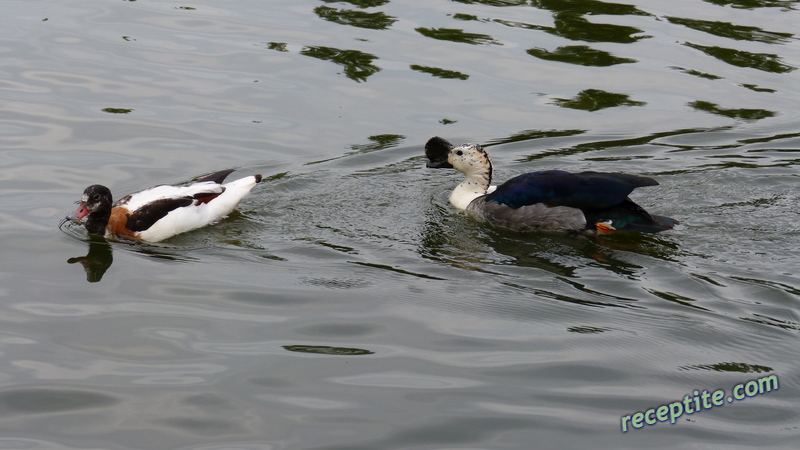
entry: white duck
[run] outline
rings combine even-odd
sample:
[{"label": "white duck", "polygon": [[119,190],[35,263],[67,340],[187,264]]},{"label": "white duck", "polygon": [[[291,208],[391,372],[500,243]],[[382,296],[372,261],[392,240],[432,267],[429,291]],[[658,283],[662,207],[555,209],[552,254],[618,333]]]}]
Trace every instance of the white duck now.
[{"label": "white duck", "polygon": [[222,185],[223,180],[234,170],[225,170],[212,174],[186,186],[159,185],[125,196],[112,205],[112,195],[107,187],[100,185],[93,185],[86,188],[82,196],[78,209],[63,220],[61,224],[71,220],[77,222],[88,215],[85,225],[88,232],[109,237],[117,237],[152,242],[159,242],[181,233],[187,232],[216,222],[230,214],[251,190],[262,178],[260,174],[253,175]]}]

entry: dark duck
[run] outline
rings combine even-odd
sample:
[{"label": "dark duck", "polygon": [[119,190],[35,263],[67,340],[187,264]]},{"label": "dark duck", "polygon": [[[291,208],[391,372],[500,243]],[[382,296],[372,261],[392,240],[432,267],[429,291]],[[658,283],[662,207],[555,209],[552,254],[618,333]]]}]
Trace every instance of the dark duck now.
[{"label": "dark duck", "polygon": [[537,171],[517,176],[496,187],[491,185],[492,177],[492,164],[488,154],[480,145],[474,144],[453,145],[442,137],[433,137],[426,143],[425,152],[429,160],[427,166],[431,168],[455,168],[467,177],[452,192],[449,199],[452,205],[496,226],[522,232],[545,230],[570,231],[588,233],[608,233],[620,230],[651,233],[672,229],[679,222],[674,219],[651,214],[627,197],[635,188],[659,185],[651,178],[619,173],[589,172],[572,173],[558,170]]}]

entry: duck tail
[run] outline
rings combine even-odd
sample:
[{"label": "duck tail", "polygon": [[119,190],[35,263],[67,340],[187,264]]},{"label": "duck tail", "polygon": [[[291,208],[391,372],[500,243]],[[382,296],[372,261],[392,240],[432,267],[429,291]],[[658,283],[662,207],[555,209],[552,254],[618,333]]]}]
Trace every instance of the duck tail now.
[{"label": "duck tail", "polygon": [[631,222],[624,227],[624,230],[648,233],[655,233],[668,230],[673,229],[675,225],[681,223],[675,219],[663,216],[651,215],[653,221],[645,221]]},{"label": "duck tail", "polygon": [[220,171],[208,175],[196,181],[199,182],[206,182],[210,181],[218,184],[222,184],[226,177],[232,173],[236,169],[228,169]]}]

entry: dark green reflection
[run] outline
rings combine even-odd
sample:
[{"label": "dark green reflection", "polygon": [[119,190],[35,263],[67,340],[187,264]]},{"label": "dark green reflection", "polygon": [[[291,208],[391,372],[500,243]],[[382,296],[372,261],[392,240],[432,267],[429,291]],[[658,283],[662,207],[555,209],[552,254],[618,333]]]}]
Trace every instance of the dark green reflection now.
[{"label": "dark green reflection", "polygon": [[395,134],[383,134],[370,136],[367,139],[372,142],[365,144],[357,144],[350,147],[358,153],[366,153],[378,150],[381,150],[397,146],[406,136]]},{"label": "dark green reflection", "polygon": [[588,89],[581,91],[574,99],[568,99],[558,98],[553,103],[562,107],[591,111],[595,111],[607,108],[621,106],[642,106],[647,103],[643,102],[630,100],[628,95],[608,92],[602,90],[592,89]]},{"label": "dark green reflection", "polygon": [[712,80],[723,79],[723,77],[711,74],[706,73],[691,69],[687,69],[680,67],[675,66],[671,66],[670,68],[682,71],[684,73],[695,76]]},{"label": "dark green reflection", "polygon": [[558,13],[566,12],[578,14],[603,15],[628,15],[651,16],[651,14],[643,11],[630,4],[623,4],[599,1],[595,0],[532,0],[531,5],[537,8],[548,10]]},{"label": "dark green reflection", "polygon": [[726,372],[755,373],[770,372],[774,370],[774,369],[770,367],[751,364],[738,362],[721,362],[723,363],[689,365],[680,367],[679,369],[686,370],[706,370]]},{"label": "dark green reflection", "polygon": [[772,111],[760,109],[729,109],[721,108],[715,103],[704,101],[695,101],[688,104],[690,106],[698,110],[705,111],[713,114],[720,115],[736,119],[747,120],[758,120],[774,116],[777,114]]},{"label": "dark green reflection", "polygon": [[337,355],[349,356],[368,355],[374,354],[374,352],[369,350],[353,348],[322,346],[300,345],[287,345],[282,347],[288,351],[314,354]]},{"label": "dark green reflection", "polygon": [[459,13],[453,15],[454,19],[466,21],[493,22],[510,27],[542,31],[572,40],[577,40],[591,42],[631,43],[649,37],[645,35],[637,36],[632,36],[643,31],[633,27],[609,24],[599,24],[588,21],[583,15],[588,13],[583,12],[585,8],[579,8],[575,10],[557,11],[554,15],[554,26],[545,26],[504,19],[482,19],[474,15],[463,14]]},{"label": "dark green reflection", "polygon": [[[551,34],[558,34],[553,27],[549,27],[504,19],[491,19],[492,22],[501,24],[509,27],[542,31],[547,32]],[[474,16],[458,15],[458,14],[453,17],[461,20],[471,20],[484,21]]]},{"label": "dark green reflection", "polygon": [[659,139],[666,137],[676,136],[710,131],[705,128],[690,128],[688,129],[681,129],[650,134],[638,137],[581,143],[570,147],[541,151],[535,154],[520,160],[522,162],[526,162],[553,156],[566,156],[583,153],[600,151],[611,148],[622,148],[633,147],[650,144]]},{"label": "dark green reflection", "polygon": [[756,92],[762,92],[773,93],[777,92],[777,90],[769,88],[765,88],[752,84],[741,84],[740,86],[747,88]]},{"label": "dark green reflection", "polygon": [[348,3],[360,8],[364,8],[375,7],[383,5],[389,2],[391,0],[321,0],[327,3]]},{"label": "dark green reflection", "polygon": [[599,24],[588,21],[584,16],[589,15],[632,15],[649,16],[650,14],[640,10],[634,6],[626,4],[610,3],[591,0],[532,0],[532,6],[554,12],[554,28],[544,29],[549,33],[573,40],[580,40],[590,42],[605,42],[630,43],[650,36],[631,36],[643,31],[633,27],[609,24]]},{"label": "dark green reflection", "polygon": [[[590,42],[600,42],[631,43],[650,36],[643,35],[639,36],[631,36],[642,31],[637,28],[606,24],[598,24],[590,22],[582,17],[564,15],[556,18],[554,27],[550,27],[502,19],[491,19],[491,21],[510,27],[543,31],[551,34],[573,40],[578,40]],[[462,20],[470,20],[485,21],[473,16],[457,15],[453,17]]]},{"label": "dark green reflection", "polygon": [[267,49],[272,50],[283,52],[288,52],[287,45],[287,43],[281,42],[267,42]]},{"label": "dark green reflection", "polygon": [[133,111],[133,109],[117,108],[103,108],[102,111],[107,113],[116,114],[127,114]]},{"label": "dark green reflection", "polygon": [[[764,137],[743,139],[739,140],[740,143],[744,144],[761,143],[770,142],[778,140],[791,139],[800,137],[800,131],[795,133],[784,133],[776,135]],[[792,293],[796,295],[800,295],[800,290],[796,289]],[[753,282],[755,280],[749,279],[744,280],[747,281]],[[791,291],[791,289],[784,289],[788,291]],[[788,151],[794,151],[793,149]],[[741,280],[741,277],[737,278]]]},{"label": "dark green reflection", "polygon": [[465,14],[461,13],[455,13],[452,17],[457,20],[470,21],[479,21],[484,22],[488,20],[483,19],[483,20],[474,15]]},{"label": "dark green reflection", "polygon": [[577,333],[586,334],[603,333],[601,332],[611,331],[611,328],[607,328],[588,326],[575,326],[567,328],[567,331]]},{"label": "dark green reflection", "polygon": [[414,30],[427,37],[439,40],[445,40],[455,42],[466,43],[475,45],[484,44],[489,44],[502,45],[500,42],[488,35],[466,32],[460,29],[442,28],[425,28],[421,27]]},{"label": "dark green reflection", "polygon": [[454,71],[433,67],[416,65],[410,65],[410,68],[413,70],[429,74],[435,77],[447,79],[458,79],[465,80],[469,78],[469,75],[460,72]]},{"label": "dark green reflection", "polygon": [[554,29],[547,32],[573,40],[578,40],[590,42],[598,42],[631,43],[651,36],[632,36],[632,35],[643,31],[633,27],[608,24],[600,24],[591,22],[582,17],[565,14],[558,14],[555,18]]},{"label": "dark green reflection", "polygon": [[687,42],[684,45],[701,51],[722,61],[735,66],[751,68],[774,73],[786,73],[794,70],[797,68],[779,62],[779,56],[774,54],[753,53],[740,50],[713,46],[704,46]]},{"label": "dark green reflection", "polygon": [[501,7],[510,6],[521,6],[527,4],[527,0],[451,0],[453,1],[466,4],[484,4],[484,5]]},{"label": "dark green reflection", "polygon": [[362,28],[373,29],[388,29],[396,20],[396,19],[381,12],[370,13],[362,11],[343,9],[337,9],[325,6],[319,6],[313,10],[319,17],[330,22]]},{"label": "dark green reflection", "polygon": [[673,17],[666,17],[670,22],[686,26],[693,29],[711,34],[736,40],[743,40],[770,43],[780,43],[790,41],[793,36],[791,33],[786,33],[766,31],[757,27],[735,25],[728,22],[709,21],[685,18]]},{"label": "dark green reflection", "polygon": [[567,46],[558,48],[553,52],[540,48],[527,49],[527,53],[538,58],[551,61],[555,61],[586,66],[598,66],[602,67],[626,63],[633,63],[637,61],[633,59],[617,57],[607,52],[599,50],[586,46]]},{"label": "dark green reflection", "polygon": [[301,54],[323,60],[331,61],[344,67],[344,72],[347,77],[358,82],[366,81],[368,77],[380,71],[380,68],[372,64],[373,60],[379,59],[375,55],[355,50],[344,50],[330,47],[318,46],[306,47],[300,51]]},{"label": "dark green reflection", "polygon": [[305,164],[307,165],[311,165],[324,163],[342,158],[360,154],[367,153],[397,146],[406,136],[395,134],[384,134],[369,136],[368,140],[372,142],[365,144],[357,144],[351,145],[352,151],[345,153],[344,155],[322,160],[312,161]]},{"label": "dark green reflection", "polygon": [[767,7],[779,7],[788,10],[794,10],[792,3],[794,2],[783,0],[703,0],[709,3],[722,6],[730,6],[734,8],[747,9],[751,9]]},{"label": "dark green reflection", "polygon": [[505,144],[517,142],[521,142],[543,138],[562,137],[571,136],[585,133],[587,130],[573,129],[567,130],[528,130],[517,133],[508,137],[493,139],[488,142],[486,146],[501,144]]}]

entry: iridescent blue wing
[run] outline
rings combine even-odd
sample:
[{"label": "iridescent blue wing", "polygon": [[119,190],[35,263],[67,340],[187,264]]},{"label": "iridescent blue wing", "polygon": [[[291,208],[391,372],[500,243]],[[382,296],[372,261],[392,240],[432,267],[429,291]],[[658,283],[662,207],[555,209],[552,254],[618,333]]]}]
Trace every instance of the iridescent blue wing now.
[{"label": "iridescent blue wing", "polygon": [[564,206],[588,210],[595,210],[609,208],[621,204],[636,187],[659,185],[656,181],[650,178],[633,175],[614,173],[590,172],[573,173],[555,170],[549,170],[524,174],[511,179],[501,185],[492,193],[484,197],[485,201],[508,205],[513,208],[541,203],[550,206]]}]

